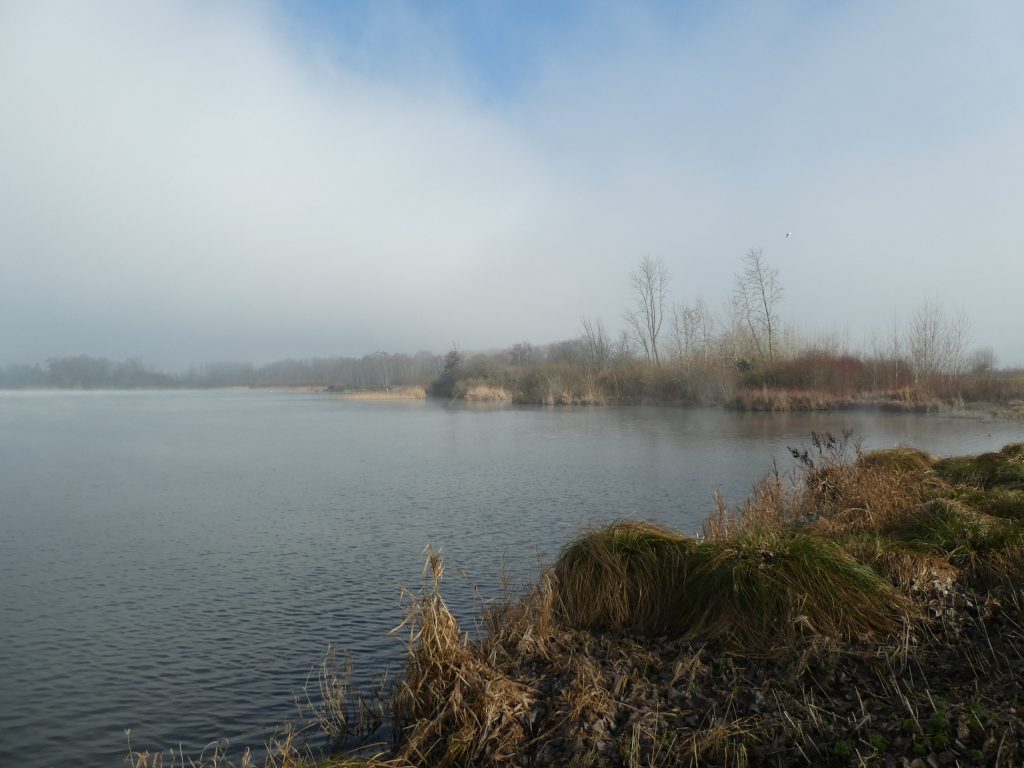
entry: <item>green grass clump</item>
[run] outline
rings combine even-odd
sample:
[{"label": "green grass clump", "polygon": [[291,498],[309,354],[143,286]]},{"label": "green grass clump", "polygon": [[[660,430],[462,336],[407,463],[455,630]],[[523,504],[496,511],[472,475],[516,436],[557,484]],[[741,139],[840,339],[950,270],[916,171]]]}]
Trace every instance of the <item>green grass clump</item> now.
[{"label": "green grass clump", "polygon": [[1016,521],[1005,520],[980,513],[953,500],[936,500],[924,506],[916,515],[905,522],[901,529],[893,531],[893,535],[908,548],[941,555],[952,565],[959,569],[968,582],[990,583],[1010,579],[1019,579],[1024,573],[1024,525]]},{"label": "green grass clump", "polygon": [[666,631],[675,623],[671,619],[682,589],[687,564],[698,542],[663,528],[645,522],[625,522],[586,532],[564,549],[554,568],[562,613],[570,625],[597,629],[636,630],[649,634]]},{"label": "green grass clump", "polygon": [[766,645],[786,642],[794,635],[805,632],[845,638],[895,633],[909,617],[909,604],[889,583],[833,542],[804,534],[747,534],[726,541],[703,544],[687,576],[680,616],[692,635],[723,639],[728,645],[747,650],[766,650]]},{"label": "green grass clump", "polygon": [[858,459],[857,464],[863,467],[874,467],[894,470],[901,472],[924,472],[930,470],[936,462],[935,458],[924,452],[913,448],[897,447],[898,448],[876,450],[865,453]]},{"label": "green grass clump", "polygon": [[996,468],[993,477],[992,485],[996,487],[1011,488],[1024,488],[1024,462],[1012,461],[1007,461]]},{"label": "green grass clump", "polygon": [[906,591],[919,586],[926,587],[936,580],[949,583],[956,577],[959,570],[940,554],[907,547],[905,543],[888,536],[871,533],[847,535],[838,543],[859,562],[871,567],[900,589]]},{"label": "green grass clump", "polygon": [[972,509],[978,512],[995,517],[1007,519],[1024,520],[1024,490],[1001,488],[995,488],[989,491],[964,491],[958,496],[958,500]]},{"label": "green grass clump", "polygon": [[935,468],[940,477],[952,484],[988,487],[995,468],[995,461],[988,457],[997,456],[997,454],[984,454],[978,457],[968,456],[944,458],[936,463]]},{"label": "green grass clump", "polygon": [[1024,443],[1020,442],[1008,444],[1001,449],[999,453],[1010,459],[1021,461],[1024,461]]},{"label": "green grass clump", "polygon": [[973,456],[952,457],[938,461],[935,465],[935,470],[943,479],[952,484],[976,486],[986,489],[997,487],[1024,487],[1024,459],[1018,444],[1010,444],[997,453],[993,452]]},{"label": "green grass clump", "polygon": [[672,635],[719,641],[731,649],[770,654],[802,632],[847,638],[896,632],[908,618],[910,604],[884,579],[832,542],[804,534],[744,533],[719,541],[696,541],[646,524],[622,523],[589,532],[566,548],[554,567],[561,614],[570,625],[580,628]]}]

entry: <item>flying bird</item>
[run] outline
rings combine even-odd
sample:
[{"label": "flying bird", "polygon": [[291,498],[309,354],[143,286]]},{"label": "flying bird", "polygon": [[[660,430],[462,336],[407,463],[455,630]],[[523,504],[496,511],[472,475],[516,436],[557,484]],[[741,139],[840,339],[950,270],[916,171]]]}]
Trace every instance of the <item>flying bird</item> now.
[{"label": "flying bird", "polygon": [[786,238],[789,238],[792,234],[792,232],[787,232],[785,235]]}]

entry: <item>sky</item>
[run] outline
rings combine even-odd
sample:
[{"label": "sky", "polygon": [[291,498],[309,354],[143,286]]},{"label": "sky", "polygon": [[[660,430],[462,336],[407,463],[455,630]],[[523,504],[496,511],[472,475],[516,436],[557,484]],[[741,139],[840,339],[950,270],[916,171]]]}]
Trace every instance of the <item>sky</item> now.
[{"label": "sky", "polygon": [[1020,312],[1024,266],[1024,8],[1020,2],[578,2],[394,0],[106,1],[4,0],[0,10],[0,362],[30,363],[68,354],[140,359],[168,371],[211,360],[267,360],[370,353],[494,349],[525,340],[538,345],[576,336],[583,317],[601,320],[614,334],[630,304],[629,273],[644,257],[661,258],[671,273],[671,299],[723,306],[746,251],[759,246],[785,289],[780,316],[802,332],[836,331],[858,348],[904,324],[927,301],[968,316],[974,345],[991,347],[1002,365],[1024,365]]}]

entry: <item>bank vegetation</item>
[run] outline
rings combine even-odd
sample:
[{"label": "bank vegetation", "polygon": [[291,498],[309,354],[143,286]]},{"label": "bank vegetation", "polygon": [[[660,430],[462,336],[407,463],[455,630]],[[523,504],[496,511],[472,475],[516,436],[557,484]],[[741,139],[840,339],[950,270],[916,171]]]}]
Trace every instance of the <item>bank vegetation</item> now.
[{"label": "bank vegetation", "polygon": [[[749,499],[734,507],[720,500],[696,537],[634,519],[586,531],[570,542],[532,588],[486,605],[473,633],[460,626],[442,596],[444,563],[431,552],[424,586],[408,599],[405,625],[407,660],[401,677],[376,691],[355,691],[335,666],[325,664],[308,700],[323,746],[325,733],[344,756],[329,757],[293,730],[272,745],[265,765],[320,766],[743,766],[766,765],[894,766],[1021,765],[1024,748],[1024,444],[1008,445],[998,452],[942,459],[910,448],[863,452],[850,435],[819,434],[792,450],[796,469],[790,475],[771,474],[758,483]],[[345,752],[354,738],[369,739],[387,735],[375,754]],[[154,754],[132,752],[134,768],[162,765]]]},{"label": "bank vegetation", "polygon": [[175,374],[156,371],[137,359],[118,362],[83,355],[51,359],[41,364],[0,366],[0,388],[54,387],[67,389],[248,387],[253,388],[313,388],[365,399],[394,399],[396,391],[423,391],[447,401],[508,402],[548,405],[654,404],[713,405],[747,410],[780,411],[873,407],[905,411],[929,411],[983,404],[1000,415],[1024,416],[1024,369],[1000,369],[991,348],[973,345],[970,320],[964,312],[948,312],[939,302],[926,302],[914,309],[907,323],[853,345],[847,332],[813,330],[785,318],[783,281],[760,249],[751,249],[741,261],[727,300],[716,311],[699,296],[681,300],[673,296],[671,276],[663,260],[645,257],[627,276],[629,302],[613,332],[598,318],[582,318],[576,337],[540,346],[522,340],[507,348],[477,352],[453,348],[444,356],[425,351],[413,355],[378,352],[362,356],[282,360],[262,365],[227,361],[206,363]]}]

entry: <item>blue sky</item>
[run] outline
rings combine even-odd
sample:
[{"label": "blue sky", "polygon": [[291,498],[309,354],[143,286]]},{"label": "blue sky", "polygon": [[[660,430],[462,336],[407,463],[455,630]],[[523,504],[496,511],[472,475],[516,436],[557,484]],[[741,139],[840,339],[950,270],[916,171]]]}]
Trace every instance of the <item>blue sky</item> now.
[{"label": "blue sky", "polygon": [[281,12],[294,21],[296,38],[305,42],[313,41],[336,51],[340,64],[353,66],[373,77],[402,79],[411,75],[416,63],[401,54],[407,47],[424,54],[420,46],[424,35],[439,42],[438,49],[426,54],[439,60],[454,59],[470,81],[479,100],[501,102],[514,99],[537,75],[549,50],[569,44],[594,15],[595,4],[579,2],[493,2],[471,3],[441,2],[402,3],[394,2],[338,2],[289,0],[281,4]]},{"label": "blue sky", "polygon": [[0,361],[33,361],[60,354],[135,355],[169,368],[209,359],[253,359],[429,349],[502,347],[523,339],[542,344],[576,335],[582,317],[599,317],[614,332],[629,302],[627,273],[644,255],[664,258],[672,275],[673,300],[723,305],[745,251],[760,246],[785,285],[784,320],[807,333],[840,333],[856,348],[908,321],[915,308],[930,300],[971,317],[974,343],[992,347],[1006,364],[1024,364],[1024,335],[1008,331],[1018,298],[1024,236],[1024,6],[1014,2],[701,3],[355,2],[128,0],[14,2],[0,3],[0,170],[0,255],[7,278],[0,290],[0,324],[28,328],[0,346]]}]

